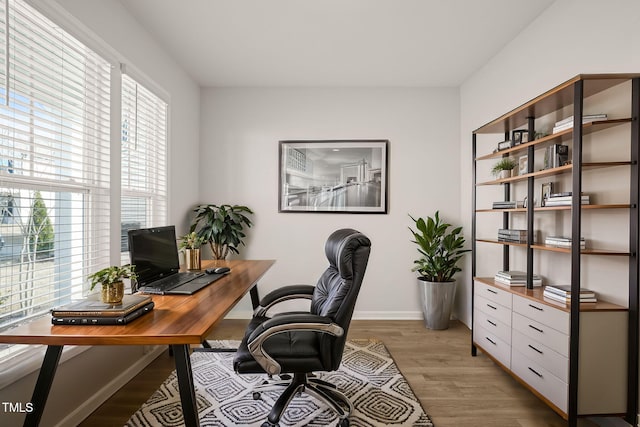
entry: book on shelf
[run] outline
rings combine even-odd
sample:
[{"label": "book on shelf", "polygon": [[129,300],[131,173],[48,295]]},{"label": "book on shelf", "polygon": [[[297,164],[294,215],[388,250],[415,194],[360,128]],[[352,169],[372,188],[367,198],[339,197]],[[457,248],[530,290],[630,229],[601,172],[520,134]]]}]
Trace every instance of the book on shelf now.
[{"label": "book on shelf", "polygon": [[[547,236],[545,239],[545,245],[558,247],[569,248],[572,246],[572,239],[567,237],[557,236]],[[585,250],[586,246],[586,241],[583,237],[580,240],[580,248]]]},{"label": "book on shelf", "polygon": [[499,142],[497,147],[498,151],[504,150],[510,148],[514,146],[514,142],[510,140],[506,140],[501,142]]},{"label": "book on shelf", "polygon": [[[572,195],[556,196],[552,195],[544,200],[544,206],[564,206],[572,204],[573,197]],[[586,194],[581,194],[581,204],[583,205],[590,204],[590,195]]]},{"label": "book on shelf", "polygon": [[498,241],[506,242],[521,243],[527,243],[527,230],[515,229],[498,229]]},{"label": "book on shelf", "polygon": [[102,302],[97,294],[81,300],[75,301],[65,305],[51,309],[51,314],[56,317],[84,317],[88,316],[95,317],[122,317],[151,302],[151,296],[147,295],[124,295],[122,303],[117,305]]},{"label": "book on shelf", "polygon": [[152,311],[154,307],[154,302],[152,301],[132,311],[125,315],[119,316],[93,316],[89,315],[85,316],[53,316],[51,321],[53,325],[125,325],[142,316]]},{"label": "book on shelf", "polygon": [[[544,290],[564,297],[570,297],[572,292],[571,289],[571,285],[546,285]],[[595,298],[596,296],[595,292],[585,288],[580,288],[579,290],[580,298]]]},{"label": "book on shelf", "polygon": [[[548,298],[555,301],[566,303],[571,303],[572,299],[571,296],[564,296],[548,291],[546,288],[543,292],[543,297]],[[594,297],[582,297],[578,298],[580,303],[596,303],[598,298]]]},{"label": "book on shelf", "polygon": [[524,206],[524,202],[522,201],[496,201],[492,204],[493,209],[506,209],[523,208]]},{"label": "book on shelf", "polygon": [[510,236],[518,237],[519,236],[526,236],[527,234],[527,230],[525,229],[499,229],[498,232],[499,235]]},{"label": "book on shelf", "polygon": [[[494,281],[511,286],[525,286],[526,284],[527,276],[526,272],[520,271],[498,271],[494,277]],[[532,282],[533,286],[542,286],[542,279],[538,274],[533,274],[532,278]]]},{"label": "book on shelf", "polygon": [[[552,133],[557,133],[563,130],[569,129],[573,127],[574,116],[570,116],[566,118],[555,123],[553,128]],[[583,124],[595,121],[607,120],[607,114],[601,113],[596,114],[589,114],[583,115],[582,120]]]}]

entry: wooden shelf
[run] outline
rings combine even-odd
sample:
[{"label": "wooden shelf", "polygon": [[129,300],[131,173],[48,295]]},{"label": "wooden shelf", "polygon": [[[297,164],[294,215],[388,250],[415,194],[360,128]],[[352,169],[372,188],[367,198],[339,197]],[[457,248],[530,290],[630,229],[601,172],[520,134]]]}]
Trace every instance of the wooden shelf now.
[{"label": "wooden shelf", "polygon": [[[623,256],[630,256],[630,252],[626,251],[590,248],[580,250],[580,254],[587,255]],[[570,254],[572,249],[535,243],[530,245],[531,249],[539,250],[563,253]],[[527,247],[527,243],[521,243],[504,241],[500,241],[496,239],[477,238],[476,242],[513,246]]]},{"label": "wooden shelf", "polygon": [[[609,209],[627,209],[631,208],[631,204],[590,204],[586,205],[581,205],[581,209],[586,210]],[[513,208],[509,209],[477,209],[476,211],[477,213],[486,212],[501,213],[499,212],[523,213],[527,213],[527,208]],[[565,206],[534,207],[534,211],[538,212],[551,211],[561,211],[559,210],[567,211],[571,211],[571,205]]]},{"label": "wooden shelf", "polygon": [[[572,164],[562,166],[538,171],[521,175],[513,176],[508,178],[498,179],[477,183],[476,186],[492,185],[496,185],[515,182],[524,181],[530,177],[537,178],[559,175],[569,173],[574,169]],[[631,165],[631,161],[619,161],[615,162],[597,162],[583,163],[582,168],[598,168],[607,167],[626,166]]]},{"label": "wooden shelf", "polygon": [[640,76],[639,74],[583,74],[574,77],[498,118],[476,129],[473,133],[480,134],[503,133],[525,126],[529,117],[540,117],[558,111],[561,106],[569,106],[573,104],[573,88],[575,83],[581,80],[585,80],[584,89],[584,98],[588,97]]},{"label": "wooden shelf", "polygon": [[[510,286],[496,282],[493,277],[474,277],[474,280],[488,285],[507,290],[512,293],[561,310],[566,312],[570,311],[571,304],[565,304],[543,297],[544,286],[528,289],[524,286]],[[593,311],[627,311],[627,308],[619,305],[604,301],[599,301],[595,303],[580,303],[580,311],[584,312]]]},{"label": "wooden shelf", "polygon": [[[558,142],[569,139],[573,133],[573,128],[561,131],[557,133],[540,138],[539,139],[506,149],[490,153],[476,158],[477,161],[503,157],[505,154],[512,155],[523,153],[531,146],[534,146],[537,150]],[[632,118],[626,118],[624,119],[619,119],[589,122],[582,125],[583,136],[584,135],[603,130],[623,124],[632,122]]]}]

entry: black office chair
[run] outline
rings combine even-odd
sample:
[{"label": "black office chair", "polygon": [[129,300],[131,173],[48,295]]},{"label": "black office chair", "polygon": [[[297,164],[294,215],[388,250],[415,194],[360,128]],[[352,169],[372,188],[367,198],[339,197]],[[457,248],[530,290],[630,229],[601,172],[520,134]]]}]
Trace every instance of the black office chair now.
[{"label": "black office chair", "polygon": [[[312,375],[313,372],[337,370],[341,362],[349,326],[370,253],[370,239],[353,229],[341,229],[332,233],[325,244],[325,252],[330,264],[315,286],[307,285],[286,286],[275,290],[264,297],[256,310],[234,359],[234,370],[241,374],[267,373],[270,377],[274,375],[293,374],[293,378],[288,381],[281,381],[274,384],[268,383],[254,389],[254,398],[258,399],[261,392],[279,386],[287,387],[277,400],[262,427],[277,427],[281,417],[295,394],[304,391],[322,400],[339,415],[341,427],[349,426],[348,418],[353,408],[347,397],[333,385]],[[267,318],[267,310],[280,302],[299,298],[311,299],[310,312],[280,313]]]}]

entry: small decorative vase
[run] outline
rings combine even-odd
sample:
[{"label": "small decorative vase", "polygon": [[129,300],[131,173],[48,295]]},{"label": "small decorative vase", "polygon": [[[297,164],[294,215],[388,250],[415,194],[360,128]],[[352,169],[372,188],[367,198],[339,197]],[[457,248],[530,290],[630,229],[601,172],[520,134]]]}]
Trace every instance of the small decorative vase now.
[{"label": "small decorative vase", "polygon": [[101,289],[101,299],[103,303],[117,305],[121,304],[123,299],[124,293],[124,282],[120,281],[109,285],[103,285]]},{"label": "small decorative vase", "polygon": [[201,249],[185,249],[185,262],[187,270],[201,270]]}]

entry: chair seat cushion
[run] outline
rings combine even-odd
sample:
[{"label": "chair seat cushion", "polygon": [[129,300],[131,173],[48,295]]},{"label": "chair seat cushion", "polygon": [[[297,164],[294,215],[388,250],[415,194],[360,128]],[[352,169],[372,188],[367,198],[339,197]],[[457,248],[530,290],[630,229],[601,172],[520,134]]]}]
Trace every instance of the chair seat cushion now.
[{"label": "chair seat cushion", "polygon": [[[263,345],[265,352],[278,361],[281,366],[281,373],[293,373],[325,370],[320,354],[317,333],[309,331],[289,331],[274,335],[265,341]],[[241,342],[234,358],[234,368],[237,373],[265,373],[264,369],[256,362],[248,348],[247,339],[258,326],[268,319],[267,317],[254,317],[249,324],[244,337]]]}]

